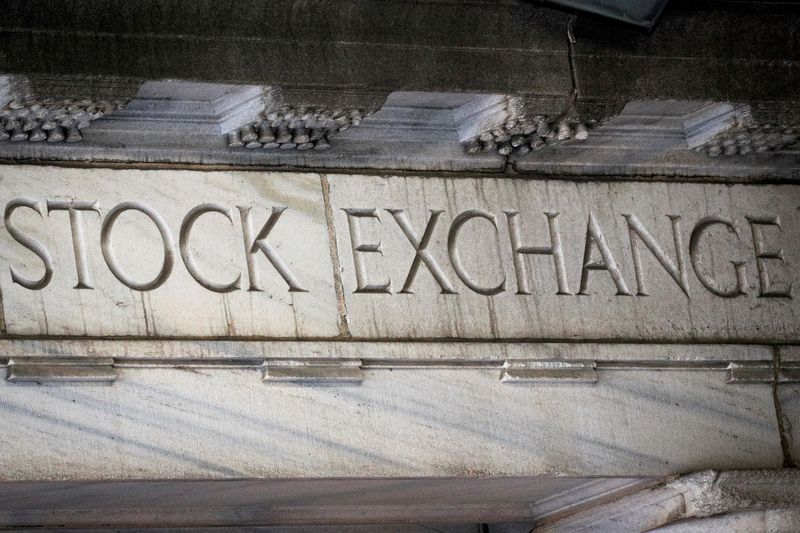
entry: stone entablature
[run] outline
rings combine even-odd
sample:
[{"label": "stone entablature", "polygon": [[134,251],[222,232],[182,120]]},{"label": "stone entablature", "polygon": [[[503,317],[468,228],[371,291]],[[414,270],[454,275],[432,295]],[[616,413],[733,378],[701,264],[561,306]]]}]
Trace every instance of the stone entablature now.
[{"label": "stone entablature", "polygon": [[451,338],[797,342],[800,337],[794,264],[800,262],[795,238],[800,230],[796,207],[800,194],[796,186],[625,182],[609,183],[530,180],[260,172],[80,169],[2,165],[5,228],[0,236],[6,268],[0,272],[6,328],[13,335],[144,336],[257,336],[267,338]]},{"label": "stone entablature", "polygon": [[[136,98],[122,108],[102,117],[94,104],[63,132],[30,122],[17,124],[12,113],[42,114],[43,110],[7,110],[2,132],[17,140],[49,140],[47,131],[55,132],[52,140],[85,138],[79,148],[44,142],[0,141],[0,158],[14,160],[106,161],[217,164],[278,167],[497,172],[508,171],[539,174],[716,177],[759,180],[794,179],[800,176],[800,152],[793,126],[781,126],[777,131],[761,131],[765,126],[753,126],[748,106],[702,101],[633,101],[619,115],[598,123],[593,120],[578,121],[572,114],[543,114],[512,95],[492,94],[398,92],[390,94],[380,109],[338,109],[312,105],[292,106],[283,101],[278,87],[168,81],[143,83]],[[7,89],[0,101],[16,102]]]},{"label": "stone entablature", "polygon": [[[112,493],[123,480],[171,478],[219,483],[254,478],[271,488],[283,478],[454,478],[468,486],[475,477],[514,484],[511,475],[553,493],[492,511],[495,520],[528,520],[558,532],[595,519],[618,525],[620,505],[643,508],[624,523],[654,527],[682,518],[706,516],[691,487],[718,490],[702,476],[670,486],[668,476],[704,469],[778,468],[794,464],[798,456],[800,340],[797,266],[800,262],[796,144],[771,152],[716,158],[690,150],[735,133],[749,119],[746,107],[708,102],[633,102],[585,139],[560,141],[527,155],[466,154],[461,142],[517,120],[514,100],[505,95],[393,93],[384,107],[333,137],[330,150],[271,150],[228,146],[229,131],[258,135],[255,119],[270,119],[278,94],[256,87],[148,83],[134,103],[91,124],[81,144],[1,142],[0,189],[0,285],[3,318],[0,330],[0,479],[56,491],[72,480],[101,481]],[[2,508],[0,524],[97,524],[98,517]],[[320,170],[325,165],[464,171],[390,174]],[[738,505],[752,523],[787,517],[784,508]],[[183,507],[161,514],[187,526],[215,518]],[[220,509],[217,520],[264,519],[237,508],[237,515]],[[243,166],[289,164],[311,167],[285,172]],[[448,516],[469,506],[429,509],[423,516]],[[120,509],[106,524],[122,522],[142,510]],[[175,168],[178,162],[225,163],[225,167]],[[709,175],[694,180],[659,177],[662,170],[685,176]],[[51,164],[21,164],[29,157],[45,157]],[[292,135],[312,135],[296,124]]]}]

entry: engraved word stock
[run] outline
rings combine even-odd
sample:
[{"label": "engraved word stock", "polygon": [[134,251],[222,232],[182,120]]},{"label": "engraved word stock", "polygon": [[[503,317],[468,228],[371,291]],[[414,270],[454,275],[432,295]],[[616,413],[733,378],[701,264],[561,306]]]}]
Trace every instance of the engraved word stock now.
[{"label": "engraved word stock", "polygon": [[[123,202],[110,209],[103,220],[100,233],[100,246],[105,263],[113,275],[128,288],[139,291],[150,291],[163,285],[172,273],[175,262],[175,241],[174,236],[164,219],[157,211],[139,202]],[[88,267],[88,257],[83,214],[87,212],[101,213],[98,202],[50,200],[40,201],[18,197],[7,204],[4,213],[5,226],[12,238],[38,256],[44,266],[44,273],[39,279],[27,279],[12,265],[10,269],[13,282],[31,290],[43,289],[50,283],[53,273],[53,261],[49,251],[43,244],[21,231],[12,220],[15,211],[22,208],[31,209],[42,217],[50,216],[57,211],[67,211],[71,230],[77,280],[76,289],[93,289],[94,285]],[[137,281],[127,274],[114,253],[113,240],[114,229],[120,216],[127,211],[137,211],[147,216],[159,232],[164,256],[160,271],[152,280]],[[307,292],[274,248],[266,241],[287,207],[273,207],[268,219],[258,232],[254,231],[251,207],[237,206],[240,220],[250,291],[263,291],[262,283],[256,260],[257,254],[263,254],[287,284],[289,292]],[[185,267],[194,280],[200,285],[213,292],[225,293],[241,289],[242,281],[240,273],[230,282],[220,282],[208,279],[200,270],[190,252],[189,243],[195,222],[202,216],[209,213],[219,213],[234,223],[233,209],[212,203],[204,203],[196,206],[187,213],[180,226],[178,248]]]}]

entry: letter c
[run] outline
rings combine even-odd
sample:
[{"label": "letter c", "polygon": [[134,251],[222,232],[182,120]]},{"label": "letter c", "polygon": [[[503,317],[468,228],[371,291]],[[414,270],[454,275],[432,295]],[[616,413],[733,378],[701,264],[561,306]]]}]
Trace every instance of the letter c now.
[{"label": "letter c", "polygon": [[504,274],[502,280],[496,287],[482,287],[470,279],[464,268],[456,245],[459,232],[464,224],[468,221],[475,218],[482,218],[491,222],[497,232],[497,225],[495,217],[489,213],[481,210],[474,209],[465,211],[456,216],[451,225],[448,236],[448,252],[453,269],[458,277],[465,285],[476,293],[489,296],[498,294],[505,291],[506,283],[506,278]]},{"label": "letter c", "polygon": [[196,206],[188,212],[181,225],[179,241],[179,245],[181,256],[186,267],[191,276],[202,286],[211,291],[221,293],[231,292],[240,289],[241,274],[238,274],[236,278],[231,282],[226,284],[213,282],[204,278],[198,269],[193,256],[190,254],[189,245],[189,237],[194,224],[199,217],[204,214],[214,212],[224,215],[233,224],[232,209],[228,209],[218,204],[207,203]]}]

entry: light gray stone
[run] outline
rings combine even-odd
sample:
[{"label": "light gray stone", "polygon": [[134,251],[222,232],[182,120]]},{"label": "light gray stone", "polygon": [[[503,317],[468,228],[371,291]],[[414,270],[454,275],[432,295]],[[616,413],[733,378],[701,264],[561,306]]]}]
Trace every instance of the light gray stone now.
[{"label": "light gray stone", "polygon": [[734,512],[711,517],[686,519],[652,530],[662,533],[703,533],[711,531],[730,532],[794,533],[800,530],[800,509],[769,509],[771,510]]},{"label": "light gray stone", "polygon": [[[794,187],[669,183],[591,183],[510,179],[328,176],[349,330],[357,338],[391,338],[606,339],[740,341],[795,341],[800,333],[800,309],[795,298],[768,296],[798,288],[793,265],[800,263],[800,250],[795,245],[800,226],[796,208],[800,194]],[[552,234],[561,238],[562,263],[545,249],[553,247]],[[781,248],[784,260],[764,258]],[[658,260],[650,248],[658,249],[663,259]]]},{"label": "light gray stone", "polygon": [[[333,274],[319,174],[306,174],[72,169],[65,168],[0,166],[0,188],[6,211],[6,222],[0,242],[3,265],[0,275],[6,329],[9,333],[27,335],[221,336],[326,337],[338,335],[336,294],[333,285]],[[43,289],[32,289],[12,281],[12,272],[31,283],[46,279],[43,260],[11,237],[11,226],[42,243],[51,257],[52,277]],[[185,250],[193,275],[181,250],[181,227],[195,206],[216,203],[224,213],[208,212],[199,215],[187,236]],[[272,251],[276,261],[269,260],[264,250],[250,247],[251,255],[245,252],[269,218],[277,221],[261,243]],[[83,226],[71,225],[69,212],[58,209],[70,202],[84,202],[87,210],[97,202],[99,211],[79,211]],[[8,207],[13,198],[31,199],[33,208],[21,207],[9,212]],[[246,246],[243,225],[248,207],[252,231]],[[154,219],[160,220],[168,240],[162,236]],[[85,261],[76,261],[75,243],[79,243],[79,254]],[[167,268],[165,248],[172,259],[172,269]],[[120,214],[116,221],[108,215],[112,210]],[[106,239],[100,238],[105,224]]]},{"label": "light gray stone", "polygon": [[601,368],[678,368],[707,370],[713,369],[724,376],[726,367],[732,361],[772,364],[772,350],[769,346],[737,344],[722,345],[706,344],[631,344],[582,342],[578,343],[478,342],[451,339],[445,342],[412,342],[364,341],[356,342],[322,341],[192,340],[172,340],[132,339],[122,342],[110,339],[0,339],[0,359],[29,356],[50,358],[59,357],[87,358],[96,357],[111,357],[116,365],[133,364],[158,365],[198,365],[223,364],[260,366],[263,361],[273,359],[299,360],[306,359],[318,360],[325,359],[341,360],[361,359],[364,366],[387,368],[397,365],[405,368],[460,367],[472,365],[496,369],[498,378],[506,360],[540,361],[595,361]]},{"label": "light gray stone", "polygon": [[574,140],[559,144],[545,146],[529,154],[513,157],[513,164],[518,171],[579,176],[595,175],[610,176],[619,175],[642,176],[721,176],[759,180],[780,178],[787,179],[800,179],[800,154],[790,149],[778,154],[753,154],[719,158],[689,149],[702,145],[717,135],[738,126],[750,124],[751,119],[749,106],[701,101],[665,101],[633,101],[628,103],[621,113],[596,129],[584,140]]},{"label": "light gray stone", "polygon": [[685,511],[683,497],[680,492],[668,487],[657,487],[644,490],[631,496],[627,497],[572,514],[552,522],[546,522],[537,526],[534,531],[538,533],[568,533],[601,531],[618,532],[649,531],[657,527],[681,518]]},{"label": "light gray stone", "polygon": [[720,133],[739,125],[738,115],[749,115],[749,107],[738,113],[732,104],[697,101],[684,101],[666,100],[664,101],[636,101],[628,103],[618,117],[613,118],[604,126],[603,135],[626,137],[628,141],[637,140],[641,146],[630,145],[641,150],[685,148],[693,148],[701,145]]},{"label": "light gray stone", "polygon": [[712,531],[748,531],[783,532],[796,531],[799,517],[800,471],[793,469],[775,470],[702,471],[680,477],[663,485],[644,489],[631,495],[624,495],[618,499],[551,519],[545,518],[534,531],[560,532],[589,531],[648,531],[679,532]]},{"label": "light gray stone", "polygon": [[[224,134],[254,120],[265,106],[271,110],[283,100],[277,87],[199,83],[173,80],[145,82],[136,98],[124,108],[96,121],[69,140],[82,140],[73,144],[14,142],[0,142],[0,157],[15,160],[112,161],[121,162],[219,164],[284,167],[453,171],[503,171],[508,158],[495,152],[494,143],[485,144],[483,152],[475,145],[469,154],[460,143],[492,127],[513,123],[523,108],[520,99],[503,94],[416,92],[391,92],[379,111],[331,139],[317,142],[316,150],[245,150],[229,147]],[[800,151],[790,148],[779,153],[717,158],[687,150],[736,124],[749,120],[748,106],[704,101],[631,101],[622,113],[591,133],[582,130],[575,140],[549,143],[539,140],[531,153],[527,145],[518,147],[512,160],[517,171],[542,174],[656,176],[720,176],[759,181],[800,178]],[[512,144],[502,143],[501,153],[512,152]],[[569,127],[560,136],[570,137]]]},{"label": "light gray stone", "polygon": [[[643,183],[591,183],[497,179],[392,177],[244,172],[147,171],[0,166],[7,222],[0,238],[5,265],[0,274],[7,331],[14,334],[163,336],[257,336],[269,338],[426,338],[744,342],[794,342],[800,333],[794,264],[800,263],[800,250],[793,246],[800,222],[797,211],[798,191],[792,186]],[[263,227],[259,247],[244,248],[246,215],[252,217],[249,243],[270,218],[275,228]],[[48,282],[43,254],[28,238],[39,240],[51,255],[52,277]],[[212,202],[225,213],[191,211]],[[74,225],[65,207],[80,206]],[[192,232],[181,248],[180,227]],[[552,252],[554,238],[560,239],[561,256]]]},{"label": "light gray stone", "polygon": [[260,369],[186,368],[140,368],[120,367],[114,386],[45,385],[0,382],[0,476],[3,480],[212,478],[393,477],[443,476],[448,477],[567,475],[659,476],[711,468],[778,468],[783,461],[769,385],[726,386],[724,372],[634,369],[600,371],[599,383],[569,386],[508,386],[499,382],[497,370],[476,368],[420,369],[367,369],[361,386],[345,387],[272,386],[262,383]]},{"label": "light gray stone", "polygon": [[686,515],[690,517],[710,516],[739,511],[774,509],[800,509],[800,469],[787,469],[772,471],[739,471],[717,472],[712,471],[700,472],[681,477],[667,485],[681,492],[684,497]]},{"label": "light gray stone", "polygon": [[504,169],[505,158],[493,153],[467,155],[459,142],[460,137],[493,123],[503,122],[513,114],[514,99],[501,94],[395,92],[390,94],[381,110],[373,115],[354,121],[354,117],[341,117],[344,123],[355,125],[317,145],[315,150],[240,150],[236,141],[231,148],[226,141],[226,133],[256,120],[263,107],[274,108],[281,100],[278,89],[257,86],[214,84],[179,81],[145,82],[136,98],[123,109],[94,122],[86,131],[80,146],[58,146],[46,143],[22,143],[0,142],[0,158],[20,159],[87,161],[124,161],[247,165],[318,168],[365,168],[459,171],[468,170],[496,171]]},{"label": "light gray stone", "polygon": [[[461,145],[460,141],[475,135],[489,124],[502,123],[513,114],[513,103],[507,95],[485,95],[449,93],[395,92],[390,94],[381,109],[363,120],[357,128],[351,128],[336,137],[332,144],[339,149],[339,161],[324,162],[325,166],[336,168],[426,169],[435,170],[501,170],[505,165],[505,158],[493,153],[467,154]],[[341,157],[342,152],[347,154],[346,160]]]},{"label": "light gray stone", "polygon": [[7,380],[13,382],[33,382],[37,383],[54,382],[86,382],[95,383],[99,382],[110,383],[116,379],[116,373],[113,367],[113,358],[96,358],[82,357],[78,358],[64,357],[42,357],[18,356],[9,358],[8,365]]},{"label": "light gray stone", "polygon": [[269,87],[170,81],[151,81],[143,84],[135,98],[122,109],[97,121],[84,131],[84,139],[89,142],[109,145],[122,144],[168,146],[195,146],[212,147],[217,144],[221,147],[224,134],[256,118],[265,108],[265,94],[270,94]]}]

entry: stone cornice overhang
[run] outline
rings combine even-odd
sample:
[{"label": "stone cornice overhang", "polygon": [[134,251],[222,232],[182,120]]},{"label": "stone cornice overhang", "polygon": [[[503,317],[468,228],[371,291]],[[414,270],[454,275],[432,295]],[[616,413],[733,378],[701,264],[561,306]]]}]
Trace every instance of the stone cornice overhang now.
[{"label": "stone cornice overhang", "polygon": [[[524,124],[536,110],[526,109],[517,97],[500,94],[393,92],[378,110],[356,120],[338,112],[347,124],[333,122],[334,112],[308,110],[301,118],[292,110],[285,116],[275,110],[285,108],[279,88],[170,81],[143,83],[138,95],[119,109],[93,117],[62,120],[64,128],[51,121],[52,132],[7,108],[0,144],[0,160],[84,164],[133,164],[341,171],[440,172],[559,176],[569,179],[645,178],[730,180],[737,181],[791,181],[800,178],[800,128],[791,125],[769,126],[769,133],[759,133],[748,105],[706,101],[636,101],[628,103],[620,113],[587,131],[583,126],[583,136],[570,137],[571,126],[557,117],[539,125],[539,131],[526,136],[503,133],[509,124]],[[10,81],[0,104],[19,107]],[[507,152],[496,151],[500,137],[512,140]],[[45,116],[40,104],[32,105],[29,115]],[[511,127],[509,133],[534,131],[535,123],[523,131],[522,126]],[[287,145],[273,142],[282,131]],[[79,142],[62,141],[73,134]]]},{"label": "stone cornice overhang", "polygon": [[[277,84],[305,96],[346,95],[384,98],[390,91],[465,91],[483,93],[511,92],[558,102],[571,86],[566,29],[571,14],[541,3],[518,0],[428,1],[423,2],[350,0],[344,9],[339,1],[294,2],[247,0],[234,3],[148,0],[138,2],[78,0],[65,9],[61,2],[5,1],[0,33],[0,71],[24,75],[118,76],[140,80],[169,78],[222,83]],[[785,105],[797,109],[800,80],[796,34],[800,13],[795,2],[671,0],[652,33],[597,17],[580,15],[574,20],[574,55],[578,84],[585,104],[620,108],[627,101],[638,99],[704,99],[745,102],[768,112]]]}]

